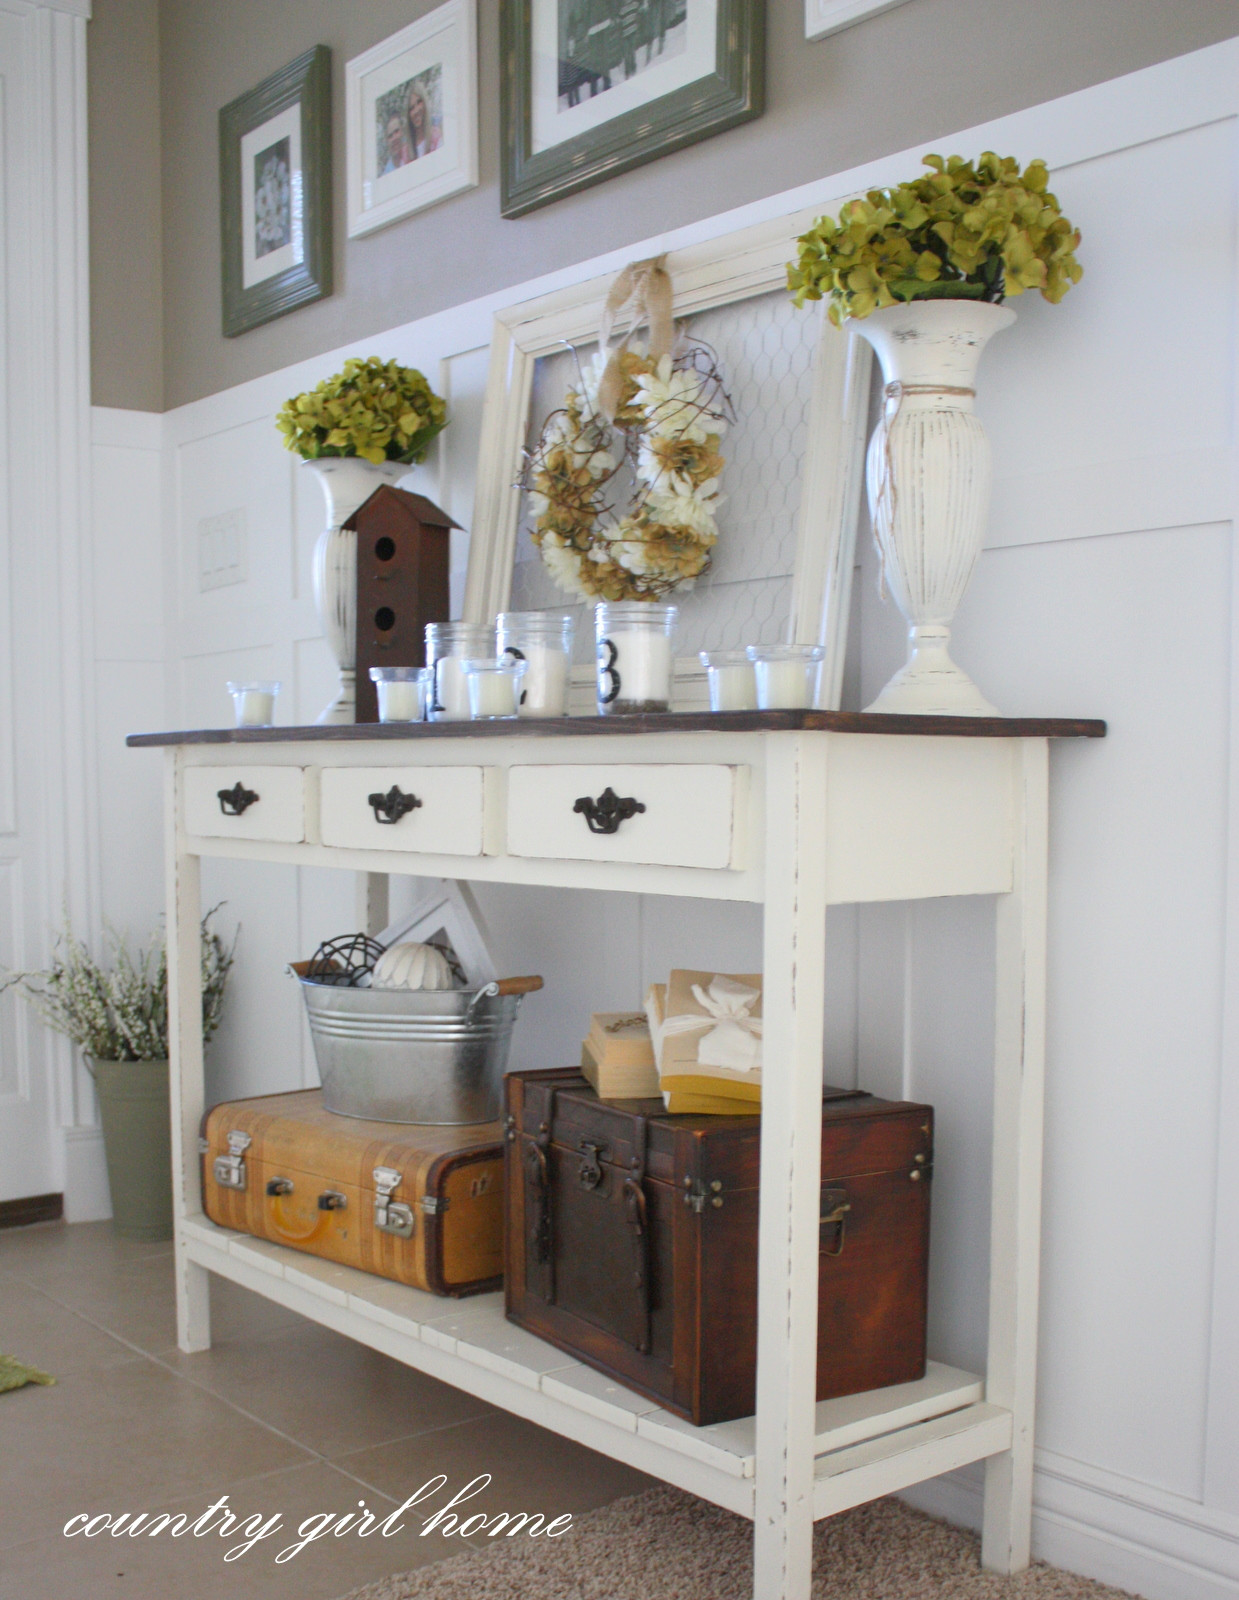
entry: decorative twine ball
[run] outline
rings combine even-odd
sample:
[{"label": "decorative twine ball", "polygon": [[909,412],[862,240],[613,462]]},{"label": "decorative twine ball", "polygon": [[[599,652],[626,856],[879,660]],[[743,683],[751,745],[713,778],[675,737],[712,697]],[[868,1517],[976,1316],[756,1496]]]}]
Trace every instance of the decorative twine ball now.
[{"label": "decorative twine ball", "polygon": [[379,990],[446,990],[455,987],[450,966],[442,951],[430,944],[407,942],[393,945],[383,952],[373,969],[372,988]]}]

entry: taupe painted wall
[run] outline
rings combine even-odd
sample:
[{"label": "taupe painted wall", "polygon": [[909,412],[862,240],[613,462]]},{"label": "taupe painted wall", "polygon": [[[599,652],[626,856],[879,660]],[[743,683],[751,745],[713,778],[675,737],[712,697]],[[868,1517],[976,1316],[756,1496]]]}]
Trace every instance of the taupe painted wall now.
[{"label": "taupe painted wall", "polygon": [[94,0],[94,19],[88,31],[88,59],[92,397],[95,404],[149,411],[163,410],[162,270],[158,0]]},{"label": "taupe painted wall", "polygon": [[[904,147],[932,143],[955,129],[1033,104],[1239,33],[1239,0],[911,0],[820,43],[803,40],[803,0],[768,0],[768,111],[762,119],[513,222],[498,216],[498,0],[480,0],[482,186],[360,241],[346,242],[343,205],[343,62],[431,8],[432,0],[161,0],[164,324],[163,402],[171,407],[297,360],[573,261]],[[220,334],[217,109],[318,41],[335,55],[336,295],[233,340]],[[97,349],[97,393],[120,396],[139,374],[115,338]],[[99,0],[92,40],[145,0]],[[124,268],[115,251],[99,267],[102,293],[121,301],[131,290],[108,275]],[[150,308],[135,305],[135,338],[143,339]]]}]

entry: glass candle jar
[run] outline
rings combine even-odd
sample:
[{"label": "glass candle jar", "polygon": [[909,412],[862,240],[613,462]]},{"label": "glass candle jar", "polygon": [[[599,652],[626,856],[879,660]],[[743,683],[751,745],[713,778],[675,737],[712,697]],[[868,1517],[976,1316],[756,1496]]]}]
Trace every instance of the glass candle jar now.
[{"label": "glass candle jar", "polygon": [[414,667],[372,667],[369,675],[376,687],[379,721],[383,723],[412,722],[421,720],[424,714],[424,678],[428,675],[425,669]]},{"label": "glass candle jar", "polygon": [[233,700],[236,727],[271,727],[274,723],[274,711],[275,699],[281,687],[280,681],[266,681],[244,682],[229,681],[226,686]]},{"label": "glass candle jar", "polygon": [[787,709],[808,709],[814,707],[818,696],[824,650],[821,646],[799,645],[749,646],[746,653],[754,665],[758,708],[762,710]]},{"label": "glass candle jar", "polygon": [[699,660],[707,671],[711,712],[757,710],[756,682],[753,663],[745,649],[713,652],[699,652]]},{"label": "glass candle jar", "polygon": [[571,614],[555,612],[510,612],[498,614],[497,623],[498,654],[527,662],[518,703],[518,714],[525,717],[548,717],[566,714],[575,621]]},{"label": "glass candle jar", "polygon": [[669,711],[672,676],[672,637],[679,611],[675,605],[643,602],[601,602],[594,608],[597,660],[597,700],[599,714],[634,714]]},{"label": "glass candle jar", "polygon": [[522,682],[527,672],[527,662],[508,656],[494,658],[465,660],[464,667],[472,719],[515,718],[518,713],[518,704]]},{"label": "glass candle jar", "polygon": [[493,626],[458,622],[426,623],[426,661],[431,673],[428,695],[427,715],[429,720],[468,720],[471,715],[464,665],[465,660],[495,658],[495,634]]}]

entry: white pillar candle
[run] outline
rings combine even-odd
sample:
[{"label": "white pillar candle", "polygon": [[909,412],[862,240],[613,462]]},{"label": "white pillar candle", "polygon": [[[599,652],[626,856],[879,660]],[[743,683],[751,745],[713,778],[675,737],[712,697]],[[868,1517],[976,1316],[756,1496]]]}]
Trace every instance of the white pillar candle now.
[{"label": "white pillar candle", "polygon": [[513,717],[517,714],[517,676],[511,672],[500,670],[475,670],[468,674],[468,689],[470,700],[471,713],[474,718]]},{"label": "white pillar candle", "polygon": [[747,661],[708,667],[711,710],[716,711],[747,711],[757,709],[757,695],[753,664]]},{"label": "white pillar candle", "polygon": [[415,680],[379,680],[376,684],[380,722],[410,722],[420,720],[421,714],[420,683]]},{"label": "white pillar candle", "polygon": [[665,709],[670,699],[672,659],[672,642],[663,630],[618,630],[599,645],[599,696],[610,708],[634,705]]},{"label": "white pillar candle", "polygon": [[527,665],[519,698],[519,715],[530,717],[558,716],[565,714],[569,671],[569,656],[562,648],[531,640],[519,647]]},{"label": "white pillar candle", "polygon": [[471,714],[466,673],[464,669],[465,657],[448,655],[439,658],[435,665],[435,701],[438,708],[434,714],[437,720],[468,719]]},{"label": "white pillar candle", "polygon": [[273,691],[257,688],[247,688],[234,694],[235,721],[237,727],[264,727],[273,725],[275,696]]}]

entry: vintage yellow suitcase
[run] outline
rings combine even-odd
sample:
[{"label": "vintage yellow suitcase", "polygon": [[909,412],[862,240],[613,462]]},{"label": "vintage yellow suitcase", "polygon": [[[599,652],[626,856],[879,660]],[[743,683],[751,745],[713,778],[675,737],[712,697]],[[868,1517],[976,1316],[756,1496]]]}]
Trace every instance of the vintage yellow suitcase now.
[{"label": "vintage yellow suitcase", "polygon": [[502,1281],[503,1231],[503,1148],[500,1122],[450,1127],[373,1122],[333,1114],[323,1109],[320,1089],[222,1103],[205,1114],[202,1127],[204,1209],[212,1222],[438,1294],[458,1296],[497,1287]]}]

